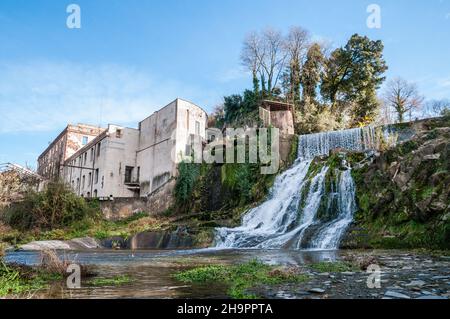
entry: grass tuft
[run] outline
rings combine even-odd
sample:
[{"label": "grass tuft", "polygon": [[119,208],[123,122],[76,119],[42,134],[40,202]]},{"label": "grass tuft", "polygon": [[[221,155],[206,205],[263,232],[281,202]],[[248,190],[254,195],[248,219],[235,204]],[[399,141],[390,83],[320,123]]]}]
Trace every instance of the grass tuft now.
[{"label": "grass tuft", "polygon": [[255,294],[246,291],[260,285],[275,285],[284,283],[303,282],[309,278],[304,274],[299,273],[297,269],[290,268],[286,269],[267,265],[257,260],[253,260],[243,264],[230,266],[218,265],[204,266],[181,272],[174,275],[177,280],[186,283],[204,283],[221,282],[228,286],[227,294],[234,299],[251,299],[260,298]]}]

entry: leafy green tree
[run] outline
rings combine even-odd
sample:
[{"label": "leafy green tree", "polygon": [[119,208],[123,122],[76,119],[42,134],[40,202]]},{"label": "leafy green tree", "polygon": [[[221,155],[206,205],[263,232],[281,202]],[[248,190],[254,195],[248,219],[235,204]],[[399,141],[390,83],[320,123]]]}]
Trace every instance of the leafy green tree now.
[{"label": "leafy green tree", "polygon": [[325,58],[322,52],[322,49],[319,43],[313,43],[308,50],[305,63],[304,63],[302,72],[301,77],[301,81],[303,89],[303,101],[307,100],[310,102],[315,102],[317,95],[316,91],[320,82],[323,65]]},{"label": "leafy green tree", "polygon": [[387,70],[387,66],[383,56],[384,44],[380,41],[372,41],[367,37],[354,34],[343,48],[339,48],[334,51],[327,62],[322,80],[321,91],[322,96],[331,103],[331,108],[333,113],[342,114],[346,111],[351,112],[352,120],[352,125],[372,120],[376,115],[378,104],[376,93],[385,79],[383,73]]},{"label": "leafy green tree", "polygon": [[239,119],[253,112],[257,112],[258,106],[259,96],[254,92],[250,90],[245,90],[243,95],[236,94],[230,96],[224,97],[224,109],[225,115],[224,117],[225,123],[229,124],[234,122]]}]

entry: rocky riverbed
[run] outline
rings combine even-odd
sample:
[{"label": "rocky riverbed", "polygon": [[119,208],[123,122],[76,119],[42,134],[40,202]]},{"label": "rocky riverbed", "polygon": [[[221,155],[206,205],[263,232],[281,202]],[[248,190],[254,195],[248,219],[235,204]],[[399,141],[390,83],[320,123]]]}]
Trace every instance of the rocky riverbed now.
[{"label": "rocky riverbed", "polygon": [[[303,265],[304,271],[309,274],[310,280],[302,285],[288,285],[281,287],[271,288],[265,287],[263,295],[269,298],[320,299],[324,298],[339,299],[345,298],[370,299],[448,299],[450,295],[450,256],[432,256],[425,254],[418,254],[406,252],[390,252],[374,251],[369,254],[373,262],[380,267],[379,287],[369,288],[368,284],[373,287],[374,281],[368,278],[373,272],[367,271],[322,272],[308,269],[307,265]],[[354,255],[350,252],[344,252],[342,257]]]}]

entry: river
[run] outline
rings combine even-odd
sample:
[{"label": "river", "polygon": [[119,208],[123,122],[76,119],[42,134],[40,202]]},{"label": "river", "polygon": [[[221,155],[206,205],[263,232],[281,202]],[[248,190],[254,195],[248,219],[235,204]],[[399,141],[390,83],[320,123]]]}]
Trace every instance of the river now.
[{"label": "river", "polygon": [[[89,284],[90,278],[82,278],[81,289],[68,289],[64,282],[56,282],[47,289],[35,293],[32,298],[87,298],[91,299],[102,298],[226,298],[226,287],[218,283],[186,285],[175,280],[172,276],[176,272],[201,265],[218,264],[233,264],[242,263],[256,258],[265,263],[276,265],[284,265],[302,267],[322,261],[336,261],[350,255],[369,255],[375,257],[381,268],[381,289],[370,289],[367,285],[367,279],[370,274],[362,271],[339,273],[320,273],[304,268],[311,278],[307,283],[268,287],[258,292],[266,298],[387,298],[391,295],[413,298],[448,298],[450,282],[450,258],[446,256],[433,256],[403,251],[357,251],[335,250],[326,251],[273,250],[256,249],[252,250],[235,250],[204,249],[200,250],[135,251],[92,250],[66,253],[60,251],[60,257],[85,265],[100,277],[110,278],[122,275],[126,275],[132,278],[131,282],[121,285],[93,286]],[[6,254],[6,261],[32,265],[39,264],[39,252],[17,251]],[[315,289],[323,292],[311,292]]]}]

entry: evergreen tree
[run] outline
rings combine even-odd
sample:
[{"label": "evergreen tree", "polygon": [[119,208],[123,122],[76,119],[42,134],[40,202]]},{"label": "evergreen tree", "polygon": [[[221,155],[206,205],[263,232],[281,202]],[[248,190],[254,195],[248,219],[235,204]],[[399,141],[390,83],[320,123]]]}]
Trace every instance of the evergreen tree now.
[{"label": "evergreen tree", "polygon": [[310,102],[315,102],[317,95],[316,91],[318,86],[320,82],[322,69],[324,61],[324,56],[321,48],[318,43],[314,43],[308,50],[306,60],[304,64],[302,73],[301,78],[301,82],[303,89],[303,102],[307,97]]},{"label": "evergreen tree", "polygon": [[378,102],[376,96],[376,92],[379,88],[385,79],[383,75],[387,68],[383,55],[383,45],[381,41],[372,41],[367,37],[354,34],[350,39],[344,48],[339,48],[332,53],[330,58],[326,64],[326,69],[322,81],[321,92],[324,98],[331,102],[332,112],[340,114],[351,111],[352,120],[351,124],[355,127],[358,123],[369,122],[375,117],[378,106]]}]

